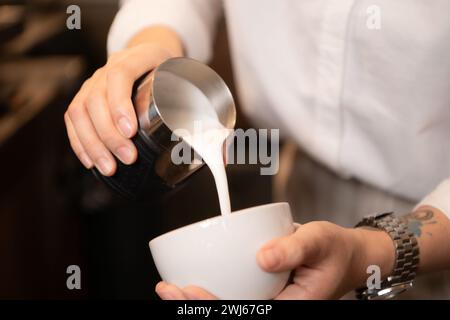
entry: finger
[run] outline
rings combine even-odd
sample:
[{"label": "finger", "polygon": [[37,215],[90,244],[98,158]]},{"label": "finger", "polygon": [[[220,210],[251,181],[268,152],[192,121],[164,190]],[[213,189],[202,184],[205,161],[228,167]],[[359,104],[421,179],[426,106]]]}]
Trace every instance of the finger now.
[{"label": "finger", "polygon": [[337,299],[343,294],[339,288],[340,279],[341,277],[339,268],[330,268],[322,270],[306,267],[296,268],[293,280],[293,284],[288,285],[276,298],[281,300],[304,299],[312,299],[316,300],[329,299]]},{"label": "finger", "polygon": [[91,169],[93,167],[93,163],[92,161],[87,154],[78,138],[68,115],[68,113],[65,113],[64,118],[66,126],[67,133],[69,138],[70,144],[74,152],[80,161],[87,169]]},{"label": "finger", "polygon": [[195,286],[187,286],[182,290],[185,296],[190,300],[217,300],[217,297],[216,297],[210,293],[203,289]]},{"label": "finger", "polygon": [[298,226],[296,231],[291,235],[272,240],[262,248],[257,255],[257,259],[260,266],[265,270],[271,272],[278,272],[291,270],[311,259],[317,254],[317,250],[320,249],[318,237],[307,225]]},{"label": "finger", "polygon": [[180,289],[173,285],[168,284],[164,282],[159,282],[156,286],[155,290],[159,297],[164,300],[186,300],[186,297]]},{"label": "finger", "polygon": [[106,176],[110,176],[115,173],[116,165],[114,158],[99,138],[84,106],[80,105],[74,105],[68,108],[68,113],[75,132],[81,144],[89,157],[101,173]]},{"label": "finger", "polygon": [[112,118],[116,126],[123,136],[130,139],[136,132],[137,128],[137,121],[133,105],[131,100],[132,90],[135,81],[144,73],[156,67],[156,63],[163,60],[162,56],[158,57],[147,50],[143,50],[139,46],[132,50],[126,59],[122,59],[114,65],[110,67],[107,73],[107,98]]},{"label": "finger", "polygon": [[305,297],[305,290],[301,287],[295,284],[290,284],[274,299],[277,300],[303,300],[307,299],[307,294]]},{"label": "finger", "polygon": [[92,77],[85,81],[82,85],[80,89],[72,100],[67,110],[64,115],[64,119],[68,136],[69,138],[70,144],[74,152],[78,158],[83,164],[86,168],[90,169],[93,165],[92,161],[87,154],[80,141],[76,133],[72,122],[70,119],[69,110],[74,108],[74,106],[79,105],[87,95],[93,82]]},{"label": "finger", "polygon": [[125,138],[119,133],[112,120],[107,104],[104,81],[102,81],[100,85],[96,85],[91,91],[91,93],[87,99],[86,104],[86,108],[96,131],[100,139],[108,149],[120,159],[123,163],[128,164],[135,162],[137,155],[137,151],[133,143],[129,139]]},{"label": "finger", "polygon": [[326,299],[325,295],[321,295],[316,292],[312,292],[310,291],[306,288],[302,286],[295,284],[290,284],[274,299],[277,300],[321,300]]}]

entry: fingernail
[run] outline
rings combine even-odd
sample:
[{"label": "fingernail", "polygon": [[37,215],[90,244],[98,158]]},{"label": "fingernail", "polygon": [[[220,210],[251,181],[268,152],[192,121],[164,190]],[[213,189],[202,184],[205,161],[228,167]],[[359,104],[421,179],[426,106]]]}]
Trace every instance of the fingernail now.
[{"label": "fingernail", "polygon": [[92,168],[93,164],[91,160],[84,151],[79,154],[79,158],[83,165],[88,169]]},{"label": "fingernail", "polygon": [[129,164],[133,161],[134,157],[132,150],[128,147],[126,146],[122,146],[117,149],[117,155],[120,160],[124,163]]},{"label": "fingernail", "polygon": [[175,300],[173,296],[170,293],[166,292],[159,292],[158,294],[162,300]]},{"label": "fingernail", "polygon": [[128,138],[132,138],[131,137],[133,133],[132,127],[130,121],[124,116],[119,119],[118,124],[120,130],[122,134],[123,135]]},{"label": "fingernail", "polygon": [[113,169],[113,165],[112,165],[111,161],[104,157],[101,158],[97,160],[97,167],[99,170],[103,175],[107,175],[111,173]]},{"label": "fingernail", "polygon": [[267,249],[262,252],[262,258],[264,266],[268,269],[272,269],[278,266],[281,261],[281,257],[279,251],[280,250],[272,249]]}]

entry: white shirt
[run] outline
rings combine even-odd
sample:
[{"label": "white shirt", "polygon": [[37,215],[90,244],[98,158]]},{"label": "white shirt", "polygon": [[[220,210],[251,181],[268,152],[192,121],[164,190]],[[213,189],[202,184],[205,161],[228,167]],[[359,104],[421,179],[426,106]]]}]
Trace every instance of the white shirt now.
[{"label": "white shirt", "polygon": [[[295,140],[316,159],[344,176],[351,176],[398,195],[414,200],[419,200],[450,175],[450,37],[450,0],[217,0],[125,0],[111,28],[108,41],[109,53],[123,49],[131,37],[143,28],[155,24],[164,24],[176,31],[183,40],[188,56],[205,62],[211,57],[215,23],[223,11],[226,16],[234,69],[241,105],[255,123],[268,128],[280,128],[282,132]],[[450,214],[450,180],[441,185],[437,204],[436,196],[432,197],[439,208]]]}]

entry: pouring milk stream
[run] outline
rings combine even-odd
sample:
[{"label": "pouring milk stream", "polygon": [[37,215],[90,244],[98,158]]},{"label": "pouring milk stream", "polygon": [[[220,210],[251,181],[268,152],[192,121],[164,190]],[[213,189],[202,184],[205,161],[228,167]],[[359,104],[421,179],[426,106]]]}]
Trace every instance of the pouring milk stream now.
[{"label": "pouring milk stream", "polygon": [[172,108],[166,110],[165,117],[166,121],[171,123],[174,134],[183,138],[202,159],[210,169],[214,178],[218,194],[221,212],[222,216],[231,213],[231,207],[223,154],[224,150],[223,146],[231,131],[222,125],[215,110],[206,96],[198,88],[188,81],[184,80],[182,87],[187,92],[185,102],[182,106],[178,103],[174,103]]}]

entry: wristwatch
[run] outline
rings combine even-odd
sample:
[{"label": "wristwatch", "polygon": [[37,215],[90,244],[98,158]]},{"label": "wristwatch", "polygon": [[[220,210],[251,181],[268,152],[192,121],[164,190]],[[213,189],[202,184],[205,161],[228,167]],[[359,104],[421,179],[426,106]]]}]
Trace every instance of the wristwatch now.
[{"label": "wristwatch", "polygon": [[354,227],[359,227],[366,226],[376,228],[384,231],[389,234],[394,243],[395,249],[395,262],[393,272],[387,279],[382,280],[378,288],[366,287],[360,288],[356,290],[356,297],[361,300],[390,299],[407,290],[412,288],[414,279],[416,275],[416,271],[419,263],[419,249],[416,237],[409,231],[407,223],[399,218],[396,218],[392,212],[389,212],[366,217]]}]

